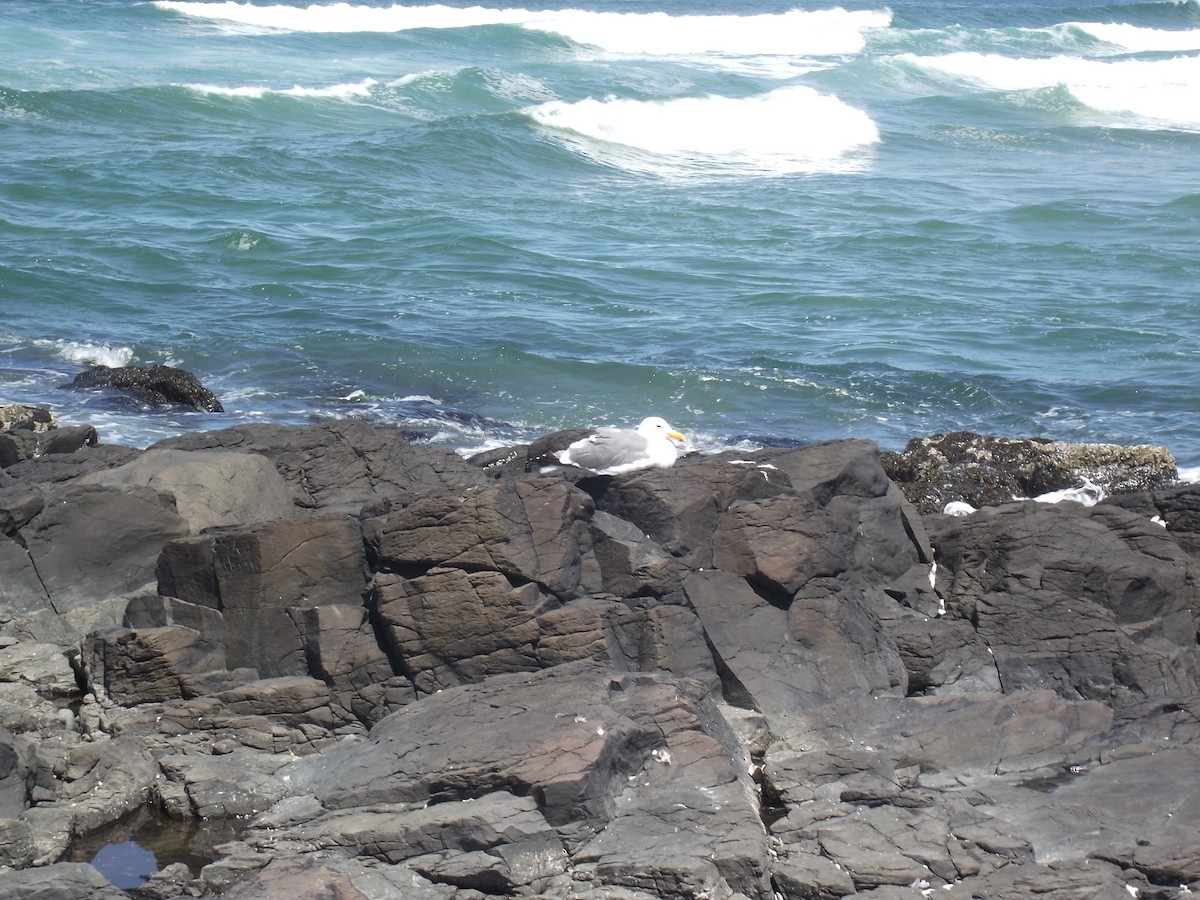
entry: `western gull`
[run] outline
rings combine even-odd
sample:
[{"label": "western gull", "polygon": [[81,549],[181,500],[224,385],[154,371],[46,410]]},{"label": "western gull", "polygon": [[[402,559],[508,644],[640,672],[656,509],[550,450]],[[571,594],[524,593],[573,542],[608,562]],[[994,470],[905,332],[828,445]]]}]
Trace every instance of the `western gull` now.
[{"label": "western gull", "polygon": [[652,416],[643,420],[636,429],[602,427],[590,430],[574,429],[557,433],[541,439],[530,446],[526,471],[534,465],[564,465],[583,469],[598,475],[616,475],[656,467],[670,467],[675,463],[678,453],[674,442],[685,442],[685,436],[671,427],[662,417]]}]

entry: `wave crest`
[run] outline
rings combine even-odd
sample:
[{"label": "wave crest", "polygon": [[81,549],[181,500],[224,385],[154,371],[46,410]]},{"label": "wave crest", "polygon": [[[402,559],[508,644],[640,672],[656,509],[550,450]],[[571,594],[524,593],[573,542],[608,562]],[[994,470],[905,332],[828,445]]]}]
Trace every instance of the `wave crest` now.
[{"label": "wave crest", "polygon": [[1200,105],[1193,102],[1200,93],[1200,57],[1181,57],[1154,60],[1138,59],[1101,60],[1062,56],[1044,59],[1016,58],[973,52],[960,52],[930,57],[905,56],[907,61],[921,68],[954,76],[973,86],[988,90],[1029,91],[1062,86],[1081,104],[1099,112],[1131,114],[1153,122],[1169,123],[1191,127],[1200,125]]},{"label": "wave crest", "polygon": [[519,8],[501,9],[476,6],[465,8],[436,5],[367,6],[339,3],[301,7],[278,5],[261,6],[242,2],[197,2],[193,0],[156,0],[154,6],[190,17],[267,29],[321,33],[375,32],[390,33],[416,29],[451,29],[495,25],[507,25],[558,34],[579,44],[599,47],[610,52],[658,55],[685,55],[712,52],[742,54],[841,54],[861,51],[864,45],[863,30],[890,26],[892,15],[888,10],[847,11],[841,8],[814,11],[796,10],[775,14],[735,15],[672,15],[664,12],[632,13],[600,12],[573,9],[534,11]]},{"label": "wave crest", "polygon": [[775,174],[842,170],[851,165],[848,155],[880,141],[878,128],[866,113],[805,86],[790,86],[762,95],[740,99],[712,96],[656,101],[613,99],[546,103],[528,110],[533,119],[585,154],[622,168],[662,172],[712,172],[715,167]]}]

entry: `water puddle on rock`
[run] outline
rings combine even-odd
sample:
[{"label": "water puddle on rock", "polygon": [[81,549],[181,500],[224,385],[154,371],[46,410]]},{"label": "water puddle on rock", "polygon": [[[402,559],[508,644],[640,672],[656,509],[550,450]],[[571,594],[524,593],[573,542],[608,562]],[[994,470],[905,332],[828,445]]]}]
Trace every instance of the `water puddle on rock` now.
[{"label": "water puddle on rock", "polygon": [[65,859],[72,862],[89,862],[116,887],[127,890],[141,886],[149,876],[171,864],[183,862],[194,877],[214,858],[214,847],[237,837],[245,823],[237,820],[178,820],[169,818],[154,809],[142,808],[112,823],[73,841]]},{"label": "water puddle on rock", "polygon": [[1087,773],[1087,768],[1083,766],[1072,766],[1062,771],[1018,781],[1019,786],[1044,793],[1049,793]]}]

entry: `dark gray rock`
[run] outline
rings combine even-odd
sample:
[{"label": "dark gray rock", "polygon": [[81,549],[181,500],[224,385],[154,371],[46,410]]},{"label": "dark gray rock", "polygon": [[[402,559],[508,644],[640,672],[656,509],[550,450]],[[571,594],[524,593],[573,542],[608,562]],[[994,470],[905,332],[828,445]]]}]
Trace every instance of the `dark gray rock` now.
[{"label": "dark gray rock", "polygon": [[[12,818],[0,818],[0,870],[9,867],[20,869],[30,866],[34,857],[34,848],[28,823]],[[0,766],[4,763],[0,758]]]},{"label": "dark gray rock", "polygon": [[[273,844],[293,840],[306,847],[319,840],[354,844],[391,861],[405,861],[432,879],[506,891],[532,873],[534,881],[557,874],[569,855],[574,865],[594,869],[601,882],[670,897],[695,897],[704,891],[739,890],[751,897],[769,897],[767,841],[748,780],[734,768],[733,737],[717,711],[690,683],[654,675],[620,676],[591,666],[566,665],[531,675],[499,675],[481,684],[448,689],[383,719],[366,740],[282,770],[294,797],[314,796],[317,802],[303,823],[290,828],[270,818],[262,823]],[[459,859],[443,855],[451,839],[469,852],[501,857],[505,865],[478,857]],[[497,817],[507,830],[504,853],[496,849]],[[463,816],[475,817],[479,800],[481,825],[464,828]],[[386,804],[387,816],[362,811],[369,804]],[[478,882],[486,870],[495,881]]]},{"label": "dark gray rock", "polygon": [[5,470],[25,458],[23,444],[10,435],[6,434],[0,434],[0,470]]},{"label": "dark gray rock", "polygon": [[286,785],[276,773],[287,761],[277,755],[269,755],[238,748],[230,753],[217,756],[203,756],[196,754],[174,754],[161,757],[158,762],[164,778],[155,787],[163,810],[175,818],[222,819],[245,819],[260,813],[285,796]]},{"label": "dark gray rock", "polygon": [[14,488],[0,495],[0,519],[7,520],[0,548],[0,602],[5,618],[40,610],[48,610],[60,615],[136,589],[152,580],[155,560],[164,543],[189,533],[186,521],[176,512],[172,498],[149,487],[110,487],[70,483],[60,487],[26,489]]},{"label": "dark gray rock", "polygon": [[255,454],[212,451],[194,451],[150,450],[124,465],[81,476],[77,483],[116,487],[145,486],[173,497],[176,511],[185,519],[194,533],[213,527],[231,525],[245,526],[289,516],[296,511],[295,496],[269,461]]},{"label": "dark gray rock", "polygon": [[373,537],[373,564],[377,569],[411,573],[446,567],[473,572],[493,572],[520,583],[535,583],[552,595],[567,599],[600,584],[591,555],[589,522],[594,508],[589,496],[557,479],[548,477],[505,482],[456,492],[439,491],[417,499],[404,508],[392,512]]},{"label": "dark gray rock", "polygon": [[540,884],[564,872],[569,861],[561,839],[537,808],[534,798],[498,791],[468,800],[447,802],[417,809],[383,805],[361,810],[336,811],[302,823],[287,821],[280,823],[271,814],[259,820],[259,828],[269,826],[278,829],[270,838],[254,829],[245,838],[251,846],[270,845],[273,849],[304,847],[304,852],[338,850],[356,857],[409,867],[433,882],[460,887],[475,887],[493,893],[508,894]]},{"label": "dark gray rock", "polygon": [[224,671],[228,668],[223,646],[194,629],[173,625],[155,628],[117,629],[92,634],[81,664],[90,677],[92,691],[102,690],[112,699],[124,705],[132,705],[192,697],[211,692],[212,686],[204,676],[209,673]]},{"label": "dark gray rock", "polygon": [[115,368],[97,365],[77,375],[69,386],[76,390],[109,388],[142,402],[157,406],[175,406],[198,411],[223,412],[223,406],[212,391],[202,385],[193,373],[170,366],[153,364],[142,367],[129,366]]},{"label": "dark gray rock", "polygon": [[35,786],[31,793],[34,804],[22,817],[31,825],[31,832],[49,832],[39,817],[61,813],[62,819],[53,826],[63,829],[56,846],[47,847],[45,840],[34,834],[36,864],[53,861],[65,851],[67,836],[85,834],[119,819],[143,806],[150,798],[159,775],[159,768],[150,750],[134,737],[105,738],[92,742],[77,742],[68,748],[57,742],[46,742],[36,748]]},{"label": "dark gray rock", "polygon": [[[99,444],[95,446],[85,446],[73,452],[24,458],[3,471],[0,475],[9,477],[15,481],[31,485],[45,485],[60,484],[90,473],[97,472],[123,465],[137,458],[143,451],[139,449],[117,445]],[[0,488],[4,481],[0,477]]]},{"label": "dark gray rock", "polygon": [[[203,815],[242,823],[199,877],[165,870],[143,889],[145,898],[330,895],[478,900],[496,896],[596,900],[964,896],[1171,896],[1187,883],[1200,890],[1193,822],[1200,818],[1200,743],[1193,490],[1178,486],[1118,497],[1093,508],[1005,503],[963,519],[920,514],[889,479],[873,443],[852,441],[682,459],[672,468],[611,477],[525,471],[519,453],[485,469],[358,422],[293,429],[257,426],[189,436],[119,458],[98,447],[14,463],[0,477],[0,621],[0,824],[7,860],[43,867],[62,857],[72,836],[147,804],[187,822]],[[140,540],[153,561],[152,578],[103,580],[108,559],[85,554],[74,560],[101,589],[91,602],[54,606],[66,565],[38,545],[50,509],[115,496],[157,499],[179,532]],[[127,522],[99,536],[120,566]]]},{"label": "dark gray rock", "polygon": [[[15,821],[28,805],[28,798],[30,775],[29,752],[29,742],[5,727],[0,733],[0,819],[7,821]],[[15,840],[18,833],[9,830]],[[4,863],[11,866],[16,863]],[[10,829],[14,826],[6,826]]]},{"label": "dark gray rock", "polygon": [[107,730],[115,736],[126,736],[156,748],[172,748],[177,752],[226,753],[241,747],[274,755],[283,754],[308,755],[328,747],[344,736],[361,736],[365,730],[350,711],[341,706],[329,685],[312,678],[296,676],[255,680],[200,697],[143,705],[128,710],[108,711]]},{"label": "dark gray rock", "polygon": [[938,589],[946,598],[948,615],[971,622],[992,653],[1005,691],[1050,688],[1065,696],[1100,699],[1119,705],[1145,697],[1195,693],[1197,672],[1197,583],[1192,561],[1165,530],[1142,517],[1111,506],[1046,505],[1029,501],[985,509],[938,532]]},{"label": "dark gray rock", "polygon": [[90,864],[80,863],[58,863],[53,865],[5,873],[0,879],[0,900],[128,900],[128,894],[114,886]]},{"label": "dark gray rock", "polygon": [[1099,860],[1071,861],[1054,861],[1042,864],[1032,862],[1006,866],[981,877],[964,880],[961,886],[973,896],[999,900],[1027,900],[1032,896],[1047,900],[1077,900],[1082,897],[1121,900],[1128,897],[1175,897],[1180,895],[1174,891],[1164,893],[1152,892],[1151,885],[1137,875]]},{"label": "dark gray rock", "polygon": [[270,460],[306,506],[357,514],[366,503],[377,504],[389,498],[401,504],[426,492],[445,489],[460,490],[488,483],[488,476],[448,449],[426,445],[411,446],[399,432],[354,420],[342,420],[310,426],[247,425],[227,429],[187,434],[157,442],[152,448],[187,450],[220,449],[261,454]]},{"label": "dark gray rock", "polygon": [[210,872],[211,866],[205,871],[205,881],[227,900],[271,900],[289,898],[335,898],[339,900],[456,900],[454,889],[434,884],[421,876],[416,870],[406,866],[364,865],[336,854],[317,854],[288,859],[267,858],[260,861],[258,867],[251,866],[253,874],[244,880],[233,880],[227,890],[222,876],[230,873]]},{"label": "dark gray rock", "polygon": [[1200,556],[1200,484],[1182,484],[1154,491],[1112,496],[1104,501],[1103,505],[1120,507],[1142,516],[1161,526],[1184,550],[1193,556]]},{"label": "dark gray rock", "polygon": [[222,638],[227,668],[255,667],[263,677],[308,674],[307,643],[313,634],[307,623],[300,624],[292,611],[330,604],[362,605],[368,587],[362,532],[356,520],[342,516],[284,519],[255,526],[217,531],[169,544],[163,550],[156,567],[160,594],[221,612],[222,634],[208,637]]},{"label": "dark gray rock", "polygon": [[651,469],[620,477],[595,477],[580,480],[577,485],[592,494],[597,509],[629,522],[673,556],[683,558],[689,566],[698,567],[712,565],[712,537],[721,514],[736,500],[755,500],[789,493],[792,485],[780,470],[739,455],[722,455],[704,460],[682,460],[670,469]]},{"label": "dark gray rock", "polygon": [[9,468],[22,461],[49,456],[72,454],[82,449],[95,447],[100,439],[93,426],[78,426],[69,428],[56,428],[52,430],[18,430],[0,435],[0,468]]},{"label": "dark gray rock", "polygon": [[404,669],[420,692],[428,694],[453,685],[473,682],[502,673],[539,669],[534,648],[540,633],[535,616],[549,600],[532,582],[516,587],[504,574],[492,571],[467,572],[457,568],[440,568],[413,579],[382,575],[376,581],[374,603],[393,652],[404,661]]},{"label": "dark gray rock", "polygon": [[763,598],[745,581],[721,570],[691,574],[685,581],[686,594],[697,613],[717,659],[727,701],[763,712],[773,722],[846,694],[904,693],[904,670],[899,653],[855,588],[831,579],[818,579],[783,607]]},{"label": "dark gray rock", "polygon": [[[328,810],[355,808],[373,802],[424,804],[466,799],[505,789],[538,797],[541,812],[554,824],[589,818],[607,819],[615,793],[627,775],[639,768],[662,737],[656,729],[623,715],[608,702],[612,689],[603,670],[592,670],[584,677],[576,676],[565,666],[538,673],[496,676],[484,684],[447,689],[395,713],[376,725],[366,741],[329,752],[313,763],[299,763],[289,776],[295,794],[312,793]],[[514,693],[514,686],[537,684]]]},{"label": "dark gray rock", "polygon": [[329,603],[318,606],[289,608],[288,612],[299,632],[310,674],[329,685],[341,706],[352,711],[361,722],[372,725],[387,714],[415,697],[412,682],[408,677],[397,675],[363,605]]}]

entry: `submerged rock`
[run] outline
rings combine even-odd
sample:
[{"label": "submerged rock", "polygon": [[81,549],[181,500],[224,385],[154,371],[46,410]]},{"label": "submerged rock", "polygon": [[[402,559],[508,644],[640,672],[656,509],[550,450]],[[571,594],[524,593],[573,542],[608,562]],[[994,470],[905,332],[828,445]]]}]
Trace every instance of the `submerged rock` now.
[{"label": "submerged rock", "polygon": [[193,373],[170,366],[154,364],[143,367],[132,366],[112,368],[98,364],[76,376],[69,386],[75,389],[94,389],[111,388],[145,403],[161,406],[175,406],[198,411],[223,412],[223,406],[212,391],[202,385]]}]

